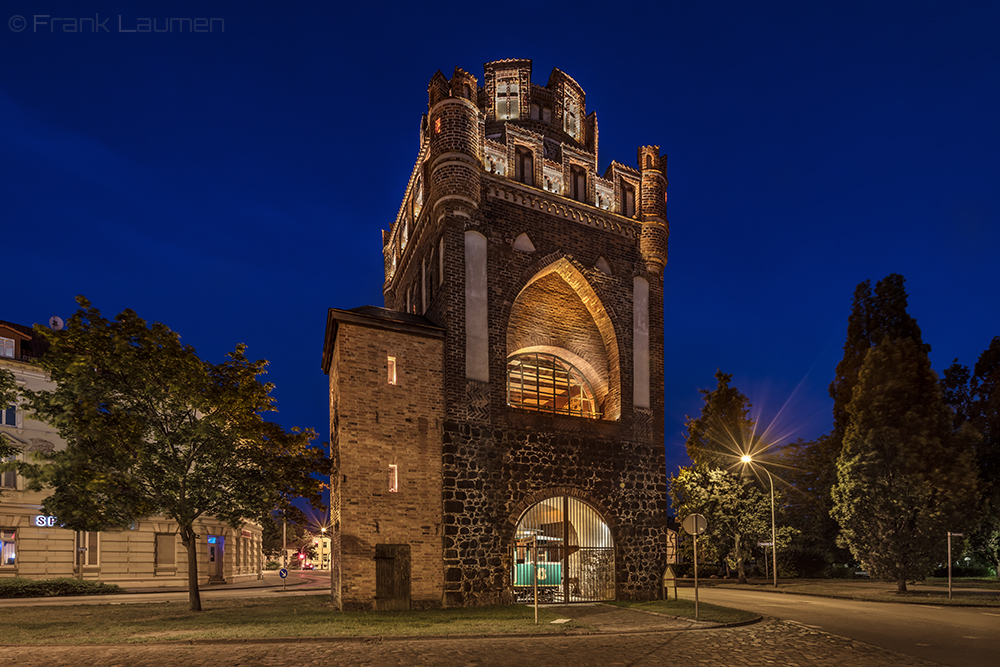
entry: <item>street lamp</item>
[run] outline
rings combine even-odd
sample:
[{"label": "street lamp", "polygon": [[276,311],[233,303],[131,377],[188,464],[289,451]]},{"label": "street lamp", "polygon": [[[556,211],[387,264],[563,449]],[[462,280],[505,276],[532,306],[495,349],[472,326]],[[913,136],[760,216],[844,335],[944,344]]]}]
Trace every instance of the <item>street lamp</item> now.
[{"label": "street lamp", "polygon": [[[767,475],[769,480],[771,497],[772,531],[772,556],[773,584],[776,589],[777,586],[777,562],[776,551],[777,545],[776,540],[774,490],[773,479],[766,467],[761,466]],[[753,464],[753,458],[748,454],[744,454],[740,460],[745,464]]]}]

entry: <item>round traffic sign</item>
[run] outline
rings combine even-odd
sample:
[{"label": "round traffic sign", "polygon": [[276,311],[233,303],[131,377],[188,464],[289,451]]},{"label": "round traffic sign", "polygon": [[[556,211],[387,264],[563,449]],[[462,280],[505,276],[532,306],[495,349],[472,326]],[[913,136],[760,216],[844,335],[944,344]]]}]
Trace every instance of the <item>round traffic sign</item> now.
[{"label": "round traffic sign", "polygon": [[288,574],[288,570],[282,567],[279,571],[279,575],[282,579],[286,578]]},{"label": "round traffic sign", "polygon": [[690,514],[683,520],[682,525],[686,532],[691,535],[700,535],[707,529],[707,522],[704,516],[700,514]]}]

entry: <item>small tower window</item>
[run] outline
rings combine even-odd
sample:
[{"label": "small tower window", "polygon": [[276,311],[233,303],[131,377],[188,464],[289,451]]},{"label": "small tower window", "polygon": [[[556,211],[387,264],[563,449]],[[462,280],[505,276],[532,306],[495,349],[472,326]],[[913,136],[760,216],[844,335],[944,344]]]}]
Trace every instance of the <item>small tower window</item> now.
[{"label": "small tower window", "polygon": [[516,75],[502,78],[498,78],[496,86],[496,118],[499,120],[517,120],[519,117],[519,87]]},{"label": "small tower window", "polygon": [[394,493],[398,493],[398,466],[395,464],[389,464],[389,492]]},{"label": "small tower window", "polygon": [[575,201],[586,202],[587,198],[586,171],[582,168],[574,165],[571,171],[572,197]]},{"label": "small tower window", "polygon": [[518,147],[516,151],[515,164],[515,180],[523,183],[527,185],[534,185],[533,175],[534,177],[533,155],[532,151],[522,147]]},{"label": "small tower window", "polygon": [[565,128],[566,132],[571,135],[575,138],[577,135],[577,120],[576,115],[574,111],[569,111],[566,113]]},{"label": "small tower window", "polygon": [[393,356],[388,356],[387,361],[387,379],[389,385],[397,385],[396,358]]},{"label": "small tower window", "polygon": [[621,214],[632,219],[635,215],[635,188],[631,185],[623,181],[622,180],[621,189],[622,198],[621,205]]}]

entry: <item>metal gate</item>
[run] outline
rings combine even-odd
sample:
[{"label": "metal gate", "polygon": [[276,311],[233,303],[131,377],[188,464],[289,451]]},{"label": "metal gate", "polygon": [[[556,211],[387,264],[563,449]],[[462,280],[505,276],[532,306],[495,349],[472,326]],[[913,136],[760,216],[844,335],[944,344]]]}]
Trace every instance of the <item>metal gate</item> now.
[{"label": "metal gate", "polygon": [[608,600],[615,598],[615,572],[613,539],[607,525],[593,508],[577,498],[566,496],[555,496],[530,507],[521,518],[516,528],[512,559],[513,565],[512,580],[516,600],[533,603],[536,580],[539,602],[567,603]]}]

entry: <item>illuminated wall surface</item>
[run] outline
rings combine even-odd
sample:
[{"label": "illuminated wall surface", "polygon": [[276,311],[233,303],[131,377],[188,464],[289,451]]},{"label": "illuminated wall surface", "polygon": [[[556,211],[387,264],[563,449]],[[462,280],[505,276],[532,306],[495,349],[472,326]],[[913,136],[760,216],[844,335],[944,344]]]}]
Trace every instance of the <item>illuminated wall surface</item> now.
[{"label": "illuminated wall surface", "polygon": [[598,172],[598,123],[580,86],[557,68],[543,87],[531,81],[531,60],[505,60],[486,64],[482,80],[458,68],[449,80],[439,72],[431,80],[417,158],[396,219],[383,234],[384,306],[329,311],[322,366],[330,377],[334,600],[343,608],[404,608],[418,606],[498,604],[524,598],[529,576],[543,578],[546,599],[567,601],[656,598],[666,561],[666,486],[663,446],[663,268],[667,257],[666,160],[656,145],[638,148],[636,167],[613,161]]},{"label": "illuminated wall surface", "polygon": [[[48,491],[33,492],[26,489],[26,480],[13,471],[0,473],[0,578],[17,576],[37,579],[76,576],[91,580],[128,586],[187,585],[187,551],[176,534],[177,525],[164,517],[150,517],[120,531],[76,532],[59,527],[58,517],[43,515],[40,506]],[[262,567],[261,529],[249,524],[237,530],[211,518],[197,522],[200,582],[219,581],[232,582],[255,578]],[[30,327],[0,321],[0,366],[13,372],[19,385],[32,390],[50,389],[54,386],[35,363],[39,344]],[[21,457],[65,448],[65,443],[50,425],[32,419],[16,407],[4,410],[0,430],[23,451]]]}]

